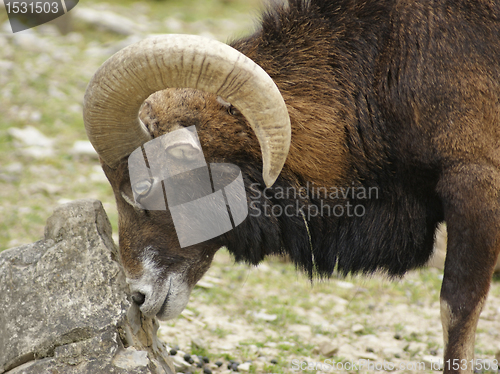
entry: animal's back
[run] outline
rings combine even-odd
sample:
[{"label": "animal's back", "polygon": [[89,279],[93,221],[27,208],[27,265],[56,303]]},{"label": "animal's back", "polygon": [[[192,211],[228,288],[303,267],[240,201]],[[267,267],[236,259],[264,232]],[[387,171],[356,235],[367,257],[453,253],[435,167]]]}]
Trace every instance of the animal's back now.
[{"label": "animal's back", "polygon": [[[290,0],[290,7],[282,12],[289,12],[290,17],[282,16],[275,27],[286,31],[292,25],[312,19],[311,27],[320,29],[329,42],[317,46],[326,48],[322,51],[329,56],[334,78],[337,74],[341,85],[352,85],[345,95],[371,95],[383,119],[387,138],[398,154],[406,153],[404,159],[423,167],[450,163],[463,158],[469,159],[471,147],[476,147],[476,162],[487,156],[481,149],[491,149],[492,142],[500,142],[500,1],[478,0],[447,0],[425,1],[390,0],[336,0]],[[269,19],[264,24],[264,32],[270,32]],[[500,166],[500,154],[495,162]],[[353,102],[353,107],[359,107],[359,103]],[[442,140],[446,137],[451,137],[448,142]]]}]

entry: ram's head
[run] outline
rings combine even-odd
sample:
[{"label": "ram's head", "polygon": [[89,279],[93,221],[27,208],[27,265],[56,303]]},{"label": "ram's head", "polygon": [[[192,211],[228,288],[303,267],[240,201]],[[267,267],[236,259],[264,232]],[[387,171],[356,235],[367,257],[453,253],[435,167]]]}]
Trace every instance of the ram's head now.
[{"label": "ram's head", "polygon": [[[161,144],[167,160],[189,162],[202,156],[209,162],[236,163],[244,158],[254,159],[256,165],[262,165],[262,176],[266,185],[272,185],[283,167],[290,144],[290,122],[286,107],[278,89],[270,77],[255,63],[229,46],[212,40],[191,36],[170,35],[150,38],[126,48],[110,58],[95,74],[87,89],[84,106],[84,120],[88,136],[100,157],[102,165],[115,194],[119,216],[119,237],[120,253],[133,296],[145,315],[172,318],[182,311],[188,300],[190,291],[208,268],[216,251],[222,243],[216,239],[185,247],[181,246],[168,204],[162,209],[147,209],[140,199],[163,199],[166,190],[159,176],[150,174],[149,178],[132,178],[128,157],[136,150],[142,153],[145,144],[166,134],[193,126],[197,133],[181,132]],[[177,182],[180,189],[184,188],[182,175]],[[191,176],[187,185],[196,183],[196,177]]]}]

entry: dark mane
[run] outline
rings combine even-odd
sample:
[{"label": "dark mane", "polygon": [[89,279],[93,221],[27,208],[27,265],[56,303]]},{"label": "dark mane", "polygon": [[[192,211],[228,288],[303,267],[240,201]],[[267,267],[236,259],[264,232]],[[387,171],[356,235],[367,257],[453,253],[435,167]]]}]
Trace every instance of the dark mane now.
[{"label": "dark mane", "polygon": [[[324,197],[323,189],[305,183],[301,185],[281,176],[275,185],[266,191],[266,198],[263,191],[260,169],[249,170],[245,165],[239,165],[247,177],[245,181],[250,208],[248,217],[240,226],[224,235],[223,242],[238,261],[245,261],[252,264],[257,264],[270,254],[287,254],[301,268],[311,275],[330,276],[336,268],[341,274],[366,273],[382,270],[393,276],[402,275],[410,269],[424,265],[432,253],[436,224],[444,219],[438,196],[419,193],[407,194],[407,187],[397,182],[397,178],[392,179],[390,188],[367,184],[336,186],[350,196],[331,199]],[[335,206],[342,206],[346,213],[338,218],[339,209],[333,210]],[[367,197],[371,187],[372,198],[357,198],[364,190]],[[347,206],[351,206],[351,217],[347,216]],[[428,205],[434,206],[435,210],[429,212]],[[354,206],[358,213],[365,212],[359,216],[354,213]],[[286,210],[289,214],[275,214]],[[354,188],[355,198],[350,194]],[[301,207],[303,213],[295,208]]]}]

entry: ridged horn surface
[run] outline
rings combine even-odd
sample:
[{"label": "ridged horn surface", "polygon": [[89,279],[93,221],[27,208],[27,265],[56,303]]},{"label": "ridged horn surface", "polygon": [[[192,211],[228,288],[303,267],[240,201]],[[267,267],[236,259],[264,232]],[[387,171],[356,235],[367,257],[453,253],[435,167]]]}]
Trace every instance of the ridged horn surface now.
[{"label": "ridged horn surface", "polygon": [[219,95],[225,100],[231,103],[243,114],[256,134],[261,147],[263,162],[263,177],[267,186],[271,186],[278,176],[285,162],[289,150],[291,131],[289,116],[283,99],[276,85],[266,72],[250,59],[226,44],[199,36],[185,35],[164,35],[149,38],[129,46],[118,52],[106,61],[97,71],[88,86],[85,94],[83,116],[88,137],[99,155],[108,166],[115,167],[121,159],[127,156],[135,149],[152,138],[138,117],[139,110],[145,99],[155,92],[169,88],[192,88]]}]

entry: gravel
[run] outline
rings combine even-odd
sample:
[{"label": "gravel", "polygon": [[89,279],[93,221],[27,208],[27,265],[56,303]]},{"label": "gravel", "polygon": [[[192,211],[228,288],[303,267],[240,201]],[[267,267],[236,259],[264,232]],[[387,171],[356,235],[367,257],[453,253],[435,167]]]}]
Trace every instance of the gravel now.
[{"label": "gravel", "polygon": [[[416,368],[426,367],[422,372],[435,372],[443,353],[443,346],[439,307],[439,290],[442,273],[439,269],[426,269],[410,273],[401,280],[391,282],[381,275],[370,278],[353,278],[311,283],[305,276],[297,273],[291,264],[273,260],[255,268],[233,263],[227,252],[221,251],[216,257],[206,277],[217,280],[217,287],[209,289],[196,287],[187,308],[177,319],[160,323],[159,335],[169,344],[177,344],[187,351],[198,350],[192,340],[202,336],[205,350],[214,363],[208,366],[213,373],[245,372],[268,373],[294,373],[294,363],[353,362],[389,362],[396,368],[404,367],[408,370],[393,370],[397,373],[414,373]],[[500,352],[500,285],[495,281],[479,322],[476,343],[476,358],[494,360],[496,352]],[[276,319],[270,320],[255,318],[255,312],[276,315]],[[339,301],[345,307],[340,310],[333,308]],[[346,288],[346,282],[353,285]]]}]

